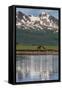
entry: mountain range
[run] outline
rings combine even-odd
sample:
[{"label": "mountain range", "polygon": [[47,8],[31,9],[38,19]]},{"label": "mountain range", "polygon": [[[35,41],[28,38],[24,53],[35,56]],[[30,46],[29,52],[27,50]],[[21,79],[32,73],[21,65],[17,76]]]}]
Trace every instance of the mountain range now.
[{"label": "mountain range", "polygon": [[16,13],[16,28],[23,28],[23,30],[27,29],[32,31],[32,29],[37,30],[45,30],[43,29],[47,30],[51,30],[57,32],[58,32],[58,19],[53,16],[48,14],[47,12],[43,12],[38,15],[39,16],[27,15],[25,14],[20,11],[19,11],[17,12]]}]

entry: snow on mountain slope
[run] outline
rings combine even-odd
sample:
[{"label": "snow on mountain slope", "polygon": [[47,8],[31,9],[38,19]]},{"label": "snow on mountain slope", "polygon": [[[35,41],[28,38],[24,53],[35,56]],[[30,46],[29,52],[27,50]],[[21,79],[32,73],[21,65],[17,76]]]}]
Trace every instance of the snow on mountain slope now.
[{"label": "snow on mountain slope", "polygon": [[58,32],[58,20],[54,17],[49,15],[48,13],[44,12],[40,14],[37,16],[26,15],[23,13],[19,11],[19,12],[16,13],[16,27],[19,28],[29,29],[29,28],[33,29],[38,28],[38,30],[46,29],[47,31],[47,29],[51,30],[55,30],[53,31]]}]

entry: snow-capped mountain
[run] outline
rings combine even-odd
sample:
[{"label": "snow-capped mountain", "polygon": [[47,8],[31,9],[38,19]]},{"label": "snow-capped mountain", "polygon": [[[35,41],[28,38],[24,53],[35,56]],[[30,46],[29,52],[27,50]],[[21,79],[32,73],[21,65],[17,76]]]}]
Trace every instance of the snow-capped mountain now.
[{"label": "snow-capped mountain", "polygon": [[46,30],[48,29],[51,30],[55,30],[53,31],[58,32],[58,19],[57,19],[54,17],[49,15],[48,13],[44,12],[43,12],[37,16],[35,16],[27,15],[19,11],[19,12],[16,13],[16,27],[19,28],[29,29],[33,30],[31,29],[36,29],[37,27],[37,30],[47,29]]}]

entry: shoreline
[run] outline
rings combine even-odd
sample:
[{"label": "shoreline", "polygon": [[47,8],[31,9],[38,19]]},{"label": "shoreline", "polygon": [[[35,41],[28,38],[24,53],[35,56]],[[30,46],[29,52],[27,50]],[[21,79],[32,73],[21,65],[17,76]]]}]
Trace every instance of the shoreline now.
[{"label": "shoreline", "polygon": [[16,53],[16,55],[58,55],[59,54],[58,50],[50,51],[48,51],[44,50],[46,51],[42,50],[17,50]]}]

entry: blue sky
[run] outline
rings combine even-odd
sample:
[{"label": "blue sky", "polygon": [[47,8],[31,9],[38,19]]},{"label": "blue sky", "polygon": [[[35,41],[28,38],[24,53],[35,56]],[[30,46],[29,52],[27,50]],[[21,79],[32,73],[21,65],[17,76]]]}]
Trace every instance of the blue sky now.
[{"label": "blue sky", "polygon": [[16,11],[20,11],[27,15],[31,15],[36,16],[45,11],[46,12],[47,12],[51,15],[57,18],[58,18],[58,10],[54,10],[42,9],[33,9],[29,8],[31,9],[25,8],[16,8]]}]

